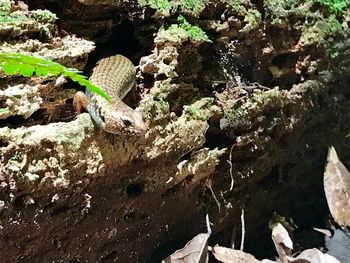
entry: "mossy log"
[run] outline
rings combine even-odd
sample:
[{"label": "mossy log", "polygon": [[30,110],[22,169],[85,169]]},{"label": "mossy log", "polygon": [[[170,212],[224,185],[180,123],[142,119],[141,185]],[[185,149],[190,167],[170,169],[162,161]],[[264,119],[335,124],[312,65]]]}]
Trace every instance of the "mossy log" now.
[{"label": "mossy log", "polygon": [[[274,210],[306,226],[316,216],[323,217],[327,202],[321,198],[323,168],[328,146],[334,144],[340,154],[348,145],[350,116],[349,91],[349,6],[333,7],[321,1],[251,1],[194,1],[192,6],[188,1],[130,1],[126,0],[100,1],[75,0],[65,1],[34,0],[16,4],[11,1],[0,0],[0,19],[5,19],[0,25],[0,52],[20,52],[42,56],[88,72],[99,58],[121,52],[132,60],[138,69],[136,96],[127,98],[129,104],[141,110],[149,128],[145,138],[109,135],[97,128],[87,112],[76,116],[72,106],[72,97],[78,87],[62,78],[30,78],[0,76],[0,252],[2,260],[15,262],[158,262],[197,234],[205,230],[205,215],[209,214],[213,227],[212,243],[229,244],[243,208],[246,221],[246,248],[257,257],[267,254],[271,248],[262,238],[269,238],[268,221]],[[259,239],[259,249],[254,246]]]}]

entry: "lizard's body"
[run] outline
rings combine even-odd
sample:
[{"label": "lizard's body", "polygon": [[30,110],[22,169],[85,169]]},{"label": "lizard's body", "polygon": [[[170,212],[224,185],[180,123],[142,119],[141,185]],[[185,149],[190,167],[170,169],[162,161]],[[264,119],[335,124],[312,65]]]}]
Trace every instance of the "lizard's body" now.
[{"label": "lizard's body", "polygon": [[74,105],[79,112],[81,107],[83,107],[87,110],[98,126],[107,132],[115,134],[132,134],[143,135],[146,130],[146,126],[142,119],[141,113],[132,109],[121,100],[131,89],[135,85],[136,71],[134,66],[130,60],[123,56],[119,55],[115,55],[107,58],[102,59],[97,63],[89,80],[95,85],[99,87],[111,98],[111,102],[106,101],[104,98],[88,91],[84,93],[78,92],[75,98]]}]

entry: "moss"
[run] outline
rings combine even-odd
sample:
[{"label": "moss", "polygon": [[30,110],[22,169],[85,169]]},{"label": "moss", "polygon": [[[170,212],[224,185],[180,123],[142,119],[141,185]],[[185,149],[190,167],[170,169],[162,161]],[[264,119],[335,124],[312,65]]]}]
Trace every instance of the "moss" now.
[{"label": "moss", "polygon": [[11,1],[9,0],[0,0],[0,16],[5,16],[9,14],[11,10]]},{"label": "moss", "polygon": [[194,26],[187,22],[185,18],[183,16],[179,16],[178,19],[179,24],[181,29],[185,30],[191,40],[192,39],[198,41],[209,41],[209,39],[208,37],[202,29],[196,26]]},{"label": "moss", "polygon": [[166,102],[164,97],[163,94],[159,93],[157,93],[153,98],[156,103],[157,101],[157,103],[159,106],[161,110],[168,108],[169,106],[168,102]]},{"label": "moss", "polygon": [[10,156],[9,161],[17,161],[18,159],[18,158],[17,154],[14,154]]},{"label": "moss", "polygon": [[139,108],[142,112],[144,117],[152,123],[156,123],[162,119],[170,113],[170,108],[169,104],[166,100],[166,96],[171,88],[171,79],[167,79],[162,81],[156,81],[154,87],[151,91],[151,93],[147,99],[141,101]]},{"label": "moss", "polygon": [[188,106],[184,106],[184,108],[185,112],[189,114],[193,119],[201,119],[201,113],[195,106],[191,105],[186,105]]},{"label": "moss", "polygon": [[192,15],[197,17],[200,14],[204,7],[204,3],[203,0],[180,0],[176,2],[177,1],[161,0],[138,0],[139,5],[144,6],[148,6],[158,11],[161,15],[165,16],[169,16],[172,10],[177,10],[175,9],[179,8],[181,12],[186,13],[192,14]]},{"label": "moss", "polygon": [[16,13],[5,15],[7,16],[1,16],[0,14],[0,22],[2,23],[6,23],[6,25],[23,23],[32,23],[34,22],[42,24],[53,24],[57,18],[57,16],[53,13],[47,10],[33,10],[35,11],[23,12]]},{"label": "moss", "polygon": [[47,10],[35,10],[30,12],[29,12],[27,16],[30,18],[35,20],[41,23],[53,23],[57,20],[57,16],[53,13]]},{"label": "moss", "polygon": [[151,98],[141,101],[140,106],[141,111],[145,119],[150,123],[158,123],[167,118],[170,112],[170,108],[169,103],[164,100],[164,99],[160,97],[155,99]]},{"label": "moss", "polygon": [[203,9],[204,8],[204,4],[203,0],[180,0],[181,7],[180,5],[181,11],[182,11],[186,13],[190,13],[194,15],[195,16],[199,16],[199,15]]},{"label": "moss", "polygon": [[51,32],[54,27],[54,23],[57,18],[56,15],[46,10],[36,10],[34,11],[22,12],[20,11],[9,14],[5,16],[0,16],[0,39],[2,36],[3,33],[6,38],[10,29],[12,37],[23,35],[34,32],[41,32],[43,36],[50,37],[52,36]]},{"label": "moss", "polygon": [[70,149],[74,151],[78,151],[81,147],[82,143],[84,140],[87,132],[91,131],[95,128],[93,123],[89,114],[80,114],[76,120],[75,121],[75,125],[72,125],[68,127],[62,125],[62,129],[56,133],[56,135],[55,139],[57,142],[57,144],[65,145],[69,147]]},{"label": "moss", "polygon": [[142,6],[148,6],[156,10],[160,13],[161,16],[169,16],[171,11],[174,7],[174,5],[171,1],[165,0],[138,0],[139,5]]},{"label": "moss", "polygon": [[[266,17],[270,22],[271,24],[275,25],[284,23],[286,18],[287,17],[292,14],[297,13],[298,13],[298,9],[297,8],[299,1],[289,0],[271,0],[267,1],[264,1],[264,8],[266,13]],[[303,12],[305,13],[305,9]]]},{"label": "moss", "polygon": [[258,27],[260,23],[262,18],[260,12],[252,6],[249,0],[228,0],[227,5],[228,3],[228,9],[233,12],[237,15],[245,17],[243,19],[243,20],[246,24],[242,30],[243,32],[247,32],[252,30]]},{"label": "moss", "polygon": [[[350,7],[350,0],[314,0],[310,1],[292,0],[270,0],[268,1],[264,1],[264,7],[266,15],[267,20],[270,20],[270,23],[275,25],[278,24],[282,25],[286,22],[285,20],[292,16],[296,17],[307,18],[313,20],[315,17],[315,12],[316,16],[320,13],[325,15],[325,9],[320,8],[320,6],[326,7],[326,12],[327,10],[333,13],[339,13]],[[314,12],[309,11],[316,8],[321,9],[318,11]]]},{"label": "moss", "polygon": [[0,116],[2,114],[6,114],[10,112],[11,111],[7,108],[0,108]]},{"label": "moss", "polygon": [[[342,40],[337,43],[333,44],[328,47],[327,51],[332,60],[337,60],[337,62],[336,62],[342,69],[347,70],[350,64],[350,42],[346,39]],[[342,71],[337,70],[338,74]]]},{"label": "moss", "polygon": [[166,29],[163,27],[161,27],[157,34],[154,41],[157,43],[168,42],[166,41],[175,42],[182,42],[189,38],[189,37],[185,31],[177,25],[175,24],[176,25],[172,25]]},{"label": "moss", "polygon": [[261,15],[259,11],[255,9],[249,9],[246,14],[244,18],[244,22],[247,24],[243,27],[242,31],[244,32],[247,32],[252,30],[258,27],[261,22]]},{"label": "moss", "polygon": [[246,15],[247,11],[246,5],[250,2],[249,1],[243,0],[228,0],[228,9],[233,12],[239,15],[244,16]]},{"label": "moss", "polygon": [[342,25],[339,21],[335,15],[332,15],[326,19],[326,23],[327,23],[329,29],[329,33],[334,34],[343,33],[343,29]]},{"label": "moss", "polygon": [[304,45],[310,45],[315,44],[319,46],[324,45],[328,39],[344,34],[344,30],[341,24],[335,15],[332,15],[325,19],[319,12],[317,21],[313,23],[307,24],[303,27],[302,33],[300,41]]},{"label": "moss", "polygon": [[[297,1],[287,0],[270,0],[265,2],[264,1],[264,6],[266,17],[266,21],[271,25],[277,26],[284,28],[290,23],[289,19],[292,18],[300,21],[295,22],[294,28],[300,31],[301,35],[299,42],[302,45],[307,46],[312,45],[323,46],[327,44],[327,42],[334,42],[332,40],[345,34],[345,29],[342,24],[342,20],[346,21],[346,13],[338,14],[331,13],[324,9],[320,8],[320,4],[327,6],[329,10],[336,12],[342,10],[349,5],[350,0],[342,1],[338,0],[328,1],[321,0],[305,1],[295,0]],[[319,8],[319,9],[312,12],[309,10]]]},{"label": "moss", "polygon": [[202,120],[205,121],[207,120],[215,114],[220,114],[221,110],[218,106],[214,105],[214,98],[202,98],[189,105],[185,105],[184,108],[184,114],[190,117],[190,119]]},{"label": "moss", "polygon": [[330,50],[330,55],[332,59],[337,59],[338,58],[340,54],[338,49],[334,48]]},{"label": "moss", "polygon": [[153,91],[153,98],[154,100],[165,99],[165,98],[168,94],[171,89],[171,80],[170,78],[163,81],[158,81],[155,86],[156,87],[156,91]]},{"label": "moss", "polygon": [[319,3],[324,6],[328,8],[331,12],[335,12],[336,13],[344,10],[345,8],[350,6],[350,1],[348,0],[314,0],[314,2]]},{"label": "moss", "polygon": [[247,100],[243,105],[241,102],[236,102],[232,104],[224,110],[224,118],[222,119],[220,124],[222,128],[230,127],[230,129],[250,129],[254,122],[256,116],[262,116],[266,112],[279,109],[284,107],[291,100],[288,96],[288,92],[279,90],[278,88],[263,92],[258,90],[254,92],[253,96]]},{"label": "moss", "polygon": [[194,26],[187,22],[185,18],[183,16],[179,16],[178,21],[179,21],[179,25],[175,24],[172,25],[166,29],[163,27],[159,30],[155,39],[155,43],[167,42],[167,41],[180,43],[189,40],[193,42],[210,42],[209,38],[208,37],[204,31],[200,28],[196,26]]}]

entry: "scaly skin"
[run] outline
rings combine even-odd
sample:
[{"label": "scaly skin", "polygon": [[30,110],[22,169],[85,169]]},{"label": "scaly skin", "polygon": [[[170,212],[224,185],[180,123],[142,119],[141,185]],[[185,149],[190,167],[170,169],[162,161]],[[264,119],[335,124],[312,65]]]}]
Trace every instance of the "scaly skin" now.
[{"label": "scaly skin", "polygon": [[95,85],[101,88],[111,98],[111,102],[106,101],[105,99],[88,91],[86,93],[78,92],[74,99],[74,105],[78,113],[83,106],[86,109],[99,127],[109,133],[116,134],[144,135],[146,131],[146,126],[143,121],[141,113],[131,108],[122,101],[122,99],[130,90],[135,84],[135,78],[136,74],[135,67],[129,59],[120,55],[117,55],[102,59],[97,63],[89,80]]}]

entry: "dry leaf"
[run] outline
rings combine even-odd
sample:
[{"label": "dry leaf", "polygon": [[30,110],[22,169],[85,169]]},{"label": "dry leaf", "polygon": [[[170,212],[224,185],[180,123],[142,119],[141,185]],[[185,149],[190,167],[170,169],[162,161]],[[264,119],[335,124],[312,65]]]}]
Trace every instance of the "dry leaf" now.
[{"label": "dry leaf", "polygon": [[287,262],[290,263],[315,263],[317,262],[312,262],[306,259],[303,259],[295,258],[287,256]]},{"label": "dry leaf", "polygon": [[299,255],[294,259],[295,258],[288,257],[291,263],[305,262],[316,263],[342,263],[335,258],[325,253],[326,254],[323,253],[319,250],[315,248],[311,249],[304,250],[300,255]]},{"label": "dry leaf", "polygon": [[327,163],[324,174],[324,189],[330,211],[335,221],[340,225],[346,226],[350,226],[350,201],[349,197],[350,191],[350,174],[349,172],[339,159],[335,150],[334,147],[330,147],[328,152]]},{"label": "dry leaf", "polygon": [[171,255],[162,261],[162,263],[207,263],[208,261],[208,250],[207,241],[210,235],[210,234],[206,233],[202,233],[193,238],[191,241],[186,244],[184,248],[181,249],[176,251]]},{"label": "dry leaf", "polygon": [[331,237],[332,235],[331,231],[327,229],[323,229],[314,227],[313,229],[318,232],[326,236],[327,237]]},{"label": "dry leaf", "polygon": [[258,260],[253,256],[249,254],[242,251],[218,246],[214,246],[212,249],[212,253],[215,257],[215,258],[221,262],[226,263],[260,263],[260,261]]},{"label": "dry leaf", "polygon": [[340,229],[336,229],[333,236],[331,237],[326,237],[325,240],[325,245],[328,251],[327,253],[335,257],[340,261],[344,263],[348,262],[349,263],[350,259],[350,236],[344,230]]},{"label": "dry leaf", "polygon": [[293,250],[293,243],[289,235],[288,231],[284,228],[282,224],[278,223],[276,224],[275,224],[272,230],[272,238],[276,248],[278,254],[281,261],[283,262],[287,261],[285,259],[286,255],[292,254],[291,253],[292,248]]}]

